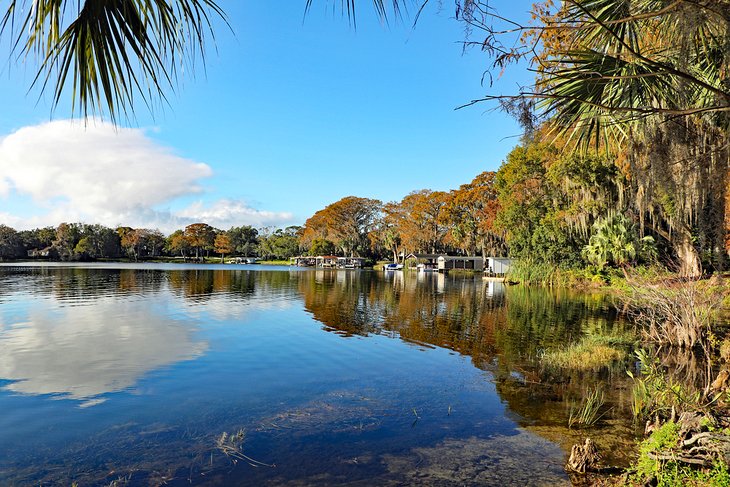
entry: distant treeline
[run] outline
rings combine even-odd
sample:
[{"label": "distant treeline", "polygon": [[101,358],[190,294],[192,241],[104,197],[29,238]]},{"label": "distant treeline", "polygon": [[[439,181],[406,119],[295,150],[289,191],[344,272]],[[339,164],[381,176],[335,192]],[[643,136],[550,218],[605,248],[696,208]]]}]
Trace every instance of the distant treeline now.
[{"label": "distant treeline", "polygon": [[255,257],[267,259],[287,259],[299,253],[299,227],[289,227],[275,230],[268,228],[257,229],[250,226],[233,227],[225,231],[217,229],[205,223],[194,223],[167,236],[158,230],[152,229],[124,227],[112,228],[97,224],[63,223],[56,227],[48,227],[31,230],[18,231],[6,225],[0,225],[0,259],[7,260],[30,258],[42,258],[65,261],[81,261],[126,258],[136,260],[166,257],[199,258],[210,255]]}]

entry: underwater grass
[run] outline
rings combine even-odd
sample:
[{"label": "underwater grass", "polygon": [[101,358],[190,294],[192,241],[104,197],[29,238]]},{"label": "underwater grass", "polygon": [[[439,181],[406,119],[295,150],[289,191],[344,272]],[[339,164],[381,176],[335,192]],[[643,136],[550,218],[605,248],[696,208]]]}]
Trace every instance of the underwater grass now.
[{"label": "underwater grass", "polygon": [[592,335],[584,338],[579,342],[562,349],[546,351],[542,357],[542,364],[547,367],[577,370],[593,370],[609,366],[614,363],[624,361],[628,356],[628,350],[635,342],[635,338],[630,335]]}]

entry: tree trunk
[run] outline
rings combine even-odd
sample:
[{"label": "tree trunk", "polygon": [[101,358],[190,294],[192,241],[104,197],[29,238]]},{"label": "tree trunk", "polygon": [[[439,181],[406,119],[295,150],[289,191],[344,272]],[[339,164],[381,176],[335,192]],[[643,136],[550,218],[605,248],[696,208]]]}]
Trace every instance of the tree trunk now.
[{"label": "tree trunk", "polygon": [[584,445],[577,444],[572,446],[570,458],[565,468],[569,471],[583,474],[589,471],[597,469],[600,458],[597,448],[590,438],[586,438]]},{"label": "tree trunk", "polygon": [[682,277],[699,277],[702,272],[700,257],[692,241],[691,233],[687,227],[681,229],[677,229],[677,233],[673,236],[672,243],[679,261],[679,272]]},{"label": "tree trunk", "polygon": [[701,276],[702,270],[700,257],[698,252],[692,241],[691,229],[684,224],[673,229],[671,233],[657,226],[650,226],[653,230],[664,238],[669,242],[676,254],[678,262],[678,271],[681,277],[697,277]]}]

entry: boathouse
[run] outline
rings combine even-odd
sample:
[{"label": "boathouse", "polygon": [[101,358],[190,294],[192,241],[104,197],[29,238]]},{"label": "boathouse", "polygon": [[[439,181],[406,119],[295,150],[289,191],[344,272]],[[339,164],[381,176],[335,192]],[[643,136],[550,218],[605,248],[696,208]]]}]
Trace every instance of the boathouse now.
[{"label": "boathouse", "polygon": [[301,267],[312,267],[316,266],[316,257],[312,256],[298,256],[291,258],[292,264]]},{"label": "boathouse", "polygon": [[333,256],[300,256],[291,258],[292,264],[301,267],[335,268],[346,269],[351,268],[351,269],[364,267],[366,259],[359,257],[343,257]]},{"label": "boathouse", "polygon": [[504,257],[489,257],[487,264],[486,272],[492,275],[498,276],[502,276],[508,273],[511,267],[512,263],[512,259]]},{"label": "boathouse", "polygon": [[422,269],[431,270],[436,270],[438,267],[438,263],[437,261],[441,254],[430,254],[413,253],[406,255],[404,261],[415,260],[418,268]]},{"label": "boathouse", "polygon": [[362,268],[365,262],[365,258],[357,257],[337,257],[337,268]]},{"label": "boathouse", "polygon": [[454,256],[442,255],[437,258],[437,268],[439,272],[442,272],[454,269],[463,269],[468,270],[483,271],[484,267],[484,258],[476,256]]}]

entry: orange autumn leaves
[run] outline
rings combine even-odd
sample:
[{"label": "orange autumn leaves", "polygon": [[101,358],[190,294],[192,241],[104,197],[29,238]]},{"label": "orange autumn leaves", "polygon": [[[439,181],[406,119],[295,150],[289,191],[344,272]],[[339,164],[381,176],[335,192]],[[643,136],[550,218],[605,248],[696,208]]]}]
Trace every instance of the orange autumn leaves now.
[{"label": "orange autumn leaves", "polygon": [[493,226],[494,218],[499,208],[494,184],[496,175],[493,171],[479,174],[473,181],[449,192],[424,189],[411,192],[400,201],[384,203],[377,200],[348,196],[316,212],[305,224],[300,242],[304,248],[310,248],[315,241],[324,240],[332,242],[343,255],[392,254],[394,260],[411,252],[435,253],[456,249],[469,254],[476,254],[491,242],[500,238]]}]

